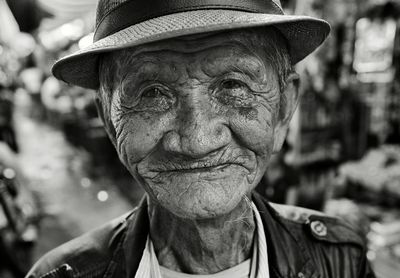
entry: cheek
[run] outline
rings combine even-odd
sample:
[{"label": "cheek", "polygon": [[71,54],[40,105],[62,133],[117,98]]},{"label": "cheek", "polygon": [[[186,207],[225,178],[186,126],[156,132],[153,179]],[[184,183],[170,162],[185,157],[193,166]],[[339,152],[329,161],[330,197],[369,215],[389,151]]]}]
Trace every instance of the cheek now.
[{"label": "cheek", "polygon": [[274,128],[275,124],[273,111],[271,112],[263,106],[258,106],[254,111],[257,117],[248,117],[241,115],[236,114],[236,116],[232,117],[230,123],[232,131],[238,139],[242,145],[256,153],[257,157],[269,157],[270,153],[272,152],[274,139]]},{"label": "cheek", "polygon": [[160,118],[148,115],[140,115],[132,113],[128,113],[112,119],[116,132],[116,139],[117,151],[121,160],[130,171],[135,171],[136,165],[139,162],[149,155],[157,147],[165,132],[169,122],[164,118]]}]

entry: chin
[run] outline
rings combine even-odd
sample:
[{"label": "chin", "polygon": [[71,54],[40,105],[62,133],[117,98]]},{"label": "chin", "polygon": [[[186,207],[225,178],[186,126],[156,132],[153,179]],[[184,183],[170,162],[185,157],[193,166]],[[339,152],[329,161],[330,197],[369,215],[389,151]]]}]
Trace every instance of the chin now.
[{"label": "chin", "polygon": [[228,185],[219,182],[197,181],[192,184],[190,188],[175,194],[155,194],[158,203],[163,207],[172,213],[181,218],[193,220],[204,220],[216,218],[228,215],[240,204],[251,191],[252,187],[245,182],[240,183],[235,186]]}]

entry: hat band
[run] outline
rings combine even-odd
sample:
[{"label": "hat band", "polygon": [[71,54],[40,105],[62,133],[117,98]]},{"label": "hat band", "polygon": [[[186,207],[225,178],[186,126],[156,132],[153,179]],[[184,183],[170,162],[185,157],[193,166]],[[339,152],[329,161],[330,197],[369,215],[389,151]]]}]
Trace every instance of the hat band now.
[{"label": "hat band", "polygon": [[105,15],[97,25],[94,37],[94,41],[97,41],[119,31],[132,25],[137,24],[150,19],[175,13],[197,10],[214,9],[221,9],[234,10],[257,13],[276,14],[284,14],[281,8],[272,0],[187,0],[148,0],[136,1],[127,1],[111,11],[111,12]]}]

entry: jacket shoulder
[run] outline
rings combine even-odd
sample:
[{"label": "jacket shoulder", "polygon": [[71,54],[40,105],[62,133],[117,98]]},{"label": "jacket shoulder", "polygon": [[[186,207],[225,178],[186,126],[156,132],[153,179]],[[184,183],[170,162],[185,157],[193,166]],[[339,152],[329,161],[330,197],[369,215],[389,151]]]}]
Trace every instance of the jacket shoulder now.
[{"label": "jacket shoulder", "polygon": [[272,204],[270,204],[276,212],[281,220],[289,230],[291,230],[297,241],[309,255],[321,277],[344,277],[371,278],[375,277],[374,273],[367,259],[366,254],[367,249],[366,238],[352,225],[344,220],[326,215],[320,212],[298,207]]},{"label": "jacket shoulder", "polygon": [[305,232],[310,235],[313,240],[336,244],[353,244],[363,249],[365,248],[366,242],[365,237],[361,235],[354,226],[347,222],[336,217],[329,216],[321,212],[300,207],[292,206],[270,203],[271,207],[276,211],[280,218],[287,223],[291,223],[291,225],[300,226],[304,227]]},{"label": "jacket shoulder", "polygon": [[64,244],[51,251],[42,257],[33,267],[25,278],[56,277],[81,277],[85,272],[90,271],[91,273],[103,270],[104,272],[112,257],[112,256],[125,232],[127,219],[135,216],[135,210],[113,220],[99,228],[87,233]]}]

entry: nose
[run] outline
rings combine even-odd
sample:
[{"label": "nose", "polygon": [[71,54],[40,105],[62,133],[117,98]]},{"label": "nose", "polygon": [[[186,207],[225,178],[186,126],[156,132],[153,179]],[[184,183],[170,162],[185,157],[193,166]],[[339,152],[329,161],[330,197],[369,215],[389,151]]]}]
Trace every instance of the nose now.
[{"label": "nose", "polygon": [[174,129],[166,134],[163,139],[163,145],[165,150],[169,152],[194,158],[200,158],[223,148],[229,144],[231,140],[231,132],[223,116],[219,115],[212,107],[210,100],[206,95],[202,94],[190,93],[184,97],[176,116]]}]

